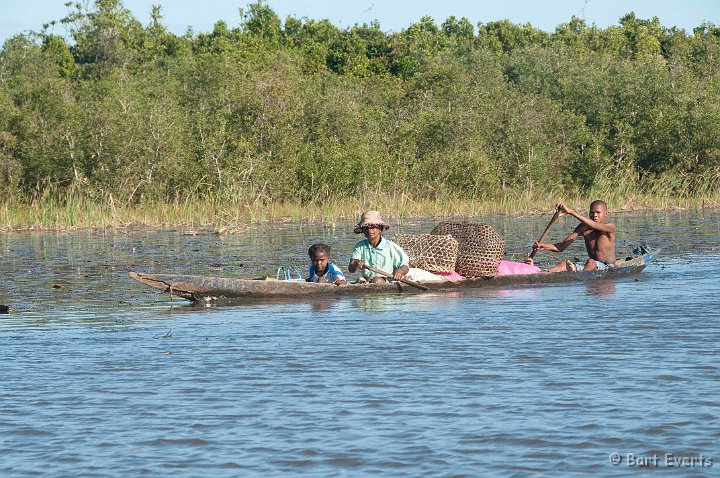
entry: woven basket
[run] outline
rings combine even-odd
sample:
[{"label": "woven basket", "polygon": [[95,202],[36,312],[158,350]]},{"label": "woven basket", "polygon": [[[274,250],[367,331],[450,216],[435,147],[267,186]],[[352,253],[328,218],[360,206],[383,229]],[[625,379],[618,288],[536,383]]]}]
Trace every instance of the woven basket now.
[{"label": "woven basket", "polygon": [[450,235],[419,234],[415,235],[407,234],[394,234],[393,241],[405,250],[410,259],[410,266],[432,272],[450,272],[454,271],[459,249],[458,241]]},{"label": "woven basket", "polygon": [[458,256],[455,266],[455,271],[466,277],[489,277],[497,275],[499,263],[504,256],[505,248],[504,240],[498,235],[490,225],[465,222],[442,222],[434,228],[431,234],[436,235],[450,235],[458,241],[459,247]]}]

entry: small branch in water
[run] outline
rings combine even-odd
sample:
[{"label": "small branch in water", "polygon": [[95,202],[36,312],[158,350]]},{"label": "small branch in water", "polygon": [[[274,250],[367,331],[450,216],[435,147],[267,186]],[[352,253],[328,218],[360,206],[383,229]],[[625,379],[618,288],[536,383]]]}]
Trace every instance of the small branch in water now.
[{"label": "small branch in water", "polygon": [[157,334],[153,337],[154,339],[163,338],[171,338],[172,336],[172,332],[171,330],[167,330],[169,331],[163,335]]}]

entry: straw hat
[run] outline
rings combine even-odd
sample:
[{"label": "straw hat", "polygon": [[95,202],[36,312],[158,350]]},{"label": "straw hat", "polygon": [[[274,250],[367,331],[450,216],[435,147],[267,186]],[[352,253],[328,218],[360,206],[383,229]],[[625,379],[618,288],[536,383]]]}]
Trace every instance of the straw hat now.
[{"label": "straw hat", "polygon": [[365,211],[361,216],[360,220],[356,226],[354,230],[355,234],[361,233],[363,228],[369,226],[378,226],[383,230],[387,230],[390,226],[384,221],[382,217],[378,211]]}]

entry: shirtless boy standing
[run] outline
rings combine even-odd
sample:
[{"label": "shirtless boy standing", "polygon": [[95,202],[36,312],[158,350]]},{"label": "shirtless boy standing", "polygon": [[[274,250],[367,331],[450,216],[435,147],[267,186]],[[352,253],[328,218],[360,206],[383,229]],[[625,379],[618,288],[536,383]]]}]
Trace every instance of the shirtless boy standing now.
[{"label": "shirtless boy standing", "polygon": [[562,252],[580,236],[584,239],[589,258],[581,269],[571,261],[565,260],[547,270],[549,272],[556,272],[580,270],[584,271],[599,270],[614,266],[616,261],[615,250],[615,224],[605,222],[608,214],[607,205],[603,200],[597,200],[590,203],[589,218],[585,217],[561,203],[557,204],[556,209],[562,214],[568,214],[578,219],[580,223],[569,236],[561,242],[554,244],[541,243],[537,242],[533,245],[533,249],[557,252]]}]

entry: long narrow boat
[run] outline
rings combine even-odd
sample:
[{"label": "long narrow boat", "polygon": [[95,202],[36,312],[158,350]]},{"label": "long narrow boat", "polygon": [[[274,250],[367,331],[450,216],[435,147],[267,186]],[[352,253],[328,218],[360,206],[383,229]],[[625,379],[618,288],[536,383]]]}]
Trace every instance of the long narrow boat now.
[{"label": "long narrow boat", "polygon": [[[215,300],[238,302],[262,299],[286,299],[386,293],[424,293],[419,289],[399,283],[381,284],[349,284],[341,286],[325,284],[289,281],[276,281],[212,277],[172,274],[156,274],[137,272],[129,272],[130,277],[159,291],[195,302]],[[423,283],[432,292],[447,292],[487,287],[561,283],[630,276],[640,273],[659,251],[654,251],[618,262],[615,267],[609,269],[584,272],[565,272],[494,276],[489,278],[476,278],[459,281],[429,282]]]}]

